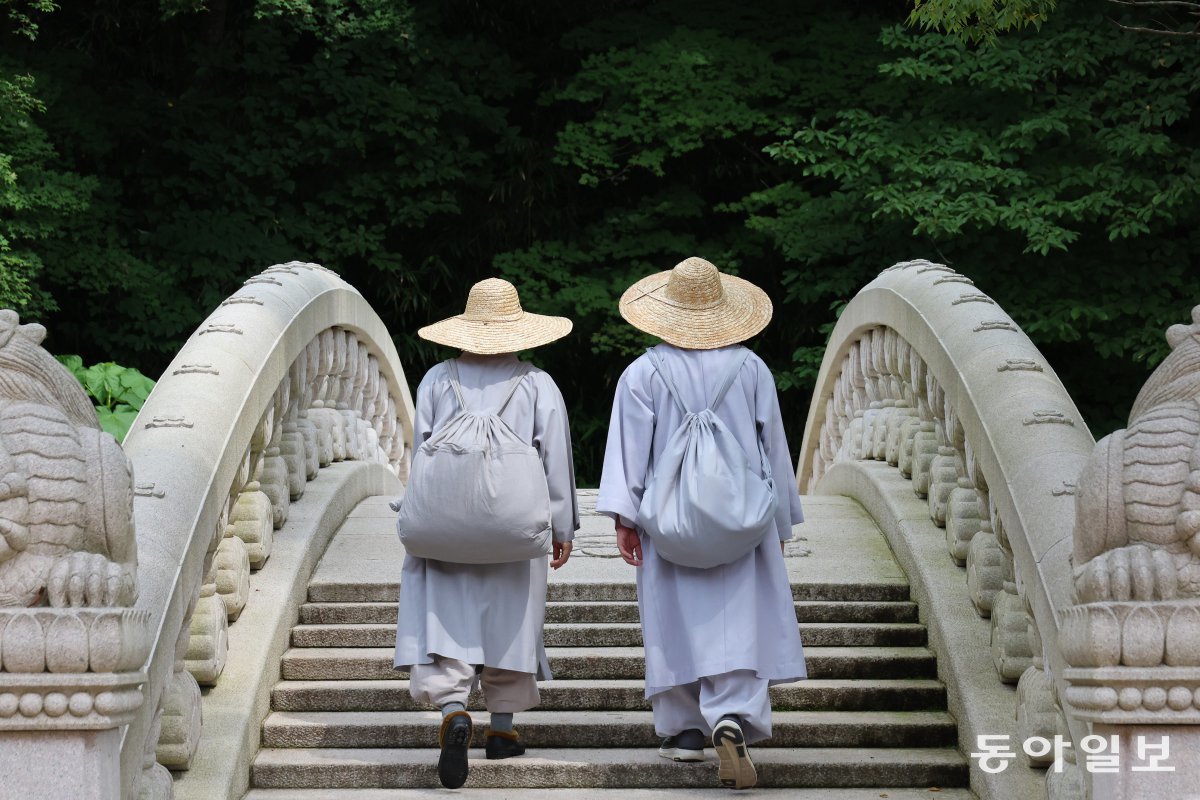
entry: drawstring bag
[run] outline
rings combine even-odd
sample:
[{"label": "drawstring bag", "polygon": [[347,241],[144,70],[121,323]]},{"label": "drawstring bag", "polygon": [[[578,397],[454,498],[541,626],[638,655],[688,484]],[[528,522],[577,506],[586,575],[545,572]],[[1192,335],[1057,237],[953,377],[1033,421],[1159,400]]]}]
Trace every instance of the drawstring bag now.
[{"label": "drawstring bag", "polygon": [[551,514],[548,486],[541,457],[535,448],[521,439],[500,417],[530,366],[523,363],[510,381],[499,409],[492,413],[479,413],[466,408],[456,362],[450,359],[447,363],[450,382],[461,411],[417,448],[413,455],[409,482],[398,508],[397,532],[407,552],[413,556],[457,563],[504,563],[541,557],[551,553]]},{"label": "drawstring bag", "polygon": [[770,467],[760,438],[758,442],[759,465],[753,467],[737,439],[715,414],[750,352],[743,349],[722,381],[710,405],[697,413],[689,411],[659,355],[653,350],[646,351],[684,419],[652,466],[639,508],[636,524],[650,536],[657,553],[670,562],[688,567],[709,568],[737,560],[758,546],[774,523],[777,499]]}]

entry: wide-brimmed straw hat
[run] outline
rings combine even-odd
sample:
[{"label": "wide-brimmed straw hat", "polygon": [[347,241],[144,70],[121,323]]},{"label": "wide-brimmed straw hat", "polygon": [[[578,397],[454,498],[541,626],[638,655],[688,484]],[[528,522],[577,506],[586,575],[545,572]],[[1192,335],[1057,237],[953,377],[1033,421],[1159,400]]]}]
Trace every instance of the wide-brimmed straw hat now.
[{"label": "wide-brimmed straw hat", "polygon": [[639,281],[626,290],[619,303],[620,314],[634,327],[658,337],[670,344],[687,349],[713,349],[737,343],[750,338],[764,329],[772,317],[773,306],[766,293],[749,281],[719,272],[712,263],[697,257],[691,257],[678,264],[671,270],[657,273]]},{"label": "wide-brimmed straw hat", "polygon": [[572,330],[573,324],[568,318],[540,315],[526,312],[522,309],[516,288],[510,282],[497,278],[489,278],[475,284],[470,290],[464,313],[419,329],[418,334],[421,338],[476,354],[486,355],[516,352],[540,346],[566,336]]}]

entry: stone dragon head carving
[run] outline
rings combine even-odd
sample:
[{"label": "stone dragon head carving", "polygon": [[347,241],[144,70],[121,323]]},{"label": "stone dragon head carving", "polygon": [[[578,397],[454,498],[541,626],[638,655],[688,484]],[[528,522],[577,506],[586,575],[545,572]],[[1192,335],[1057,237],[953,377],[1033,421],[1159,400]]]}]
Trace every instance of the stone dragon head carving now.
[{"label": "stone dragon head carving", "polygon": [[1147,381],[1134,403],[1127,427],[1100,440],[1078,482],[1073,556],[1076,602],[1175,600],[1200,598],[1200,305],[1192,310],[1192,324],[1172,326],[1165,335],[1172,350]]},{"label": "stone dragon head carving", "polygon": [[136,597],[136,546],[132,517],[133,482],[130,462],[112,436],[100,430],[93,407],[74,377],[40,346],[47,332],[38,324],[21,325],[16,311],[0,309],[0,606],[17,607],[45,604],[55,607],[131,606]]}]

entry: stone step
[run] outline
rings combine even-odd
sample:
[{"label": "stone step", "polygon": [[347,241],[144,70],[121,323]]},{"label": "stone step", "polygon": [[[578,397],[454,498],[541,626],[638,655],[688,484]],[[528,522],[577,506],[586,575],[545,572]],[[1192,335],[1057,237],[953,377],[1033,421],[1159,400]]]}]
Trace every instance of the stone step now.
[{"label": "stone step", "polygon": [[[920,646],[926,644],[926,628],[915,623],[799,623],[802,642],[806,647],[893,646]],[[296,625],[292,631],[292,647],[395,647],[395,623],[376,624]],[[546,624],[543,629],[545,646],[550,647],[641,647],[643,643],[640,623],[574,623],[570,624]]]},{"label": "stone step", "polygon": [[[905,712],[781,711],[773,713],[773,737],[762,746],[785,747],[952,747],[956,741],[955,721],[944,711]],[[274,712],[263,723],[262,746],[272,748],[410,748],[435,746],[441,715],[435,711],[401,712]],[[528,711],[517,714],[517,727],[526,745],[532,748],[579,747],[656,747],[660,741],[654,730],[653,715],[647,711]],[[474,746],[483,747],[485,740],[483,730],[489,716],[486,712],[472,713],[476,724]]]},{"label": "stone step", "polygon": [[[809,677],[817,678],[931,678],[936,676],[936,664],[933,652],[923,647],[807,647],[805,653]],[[291,648],[283,654],[280,674],[284,680],[367,679],[382,679],[408,676],[393,669],[394,648]],[[628,647],[586,648],[554,647],[546,649],[552,671],[557,679],[632,679],[645,678],[643,649]]]},{"label": "stone step", "polygon": [[[716,785],[716,757],[710,754],[706,763],[680,763],[658,757],[655,747],[636,748],[547,749],[519,758],[491,761],[473,758],[468,783],[473,788],[571,787],[642,788],[709,788]],[[968,762],[952,748],[752,748],[761,787],[791,787],[966,786]],[[251,782],[257,788],[411,788],[439,786],[436,770],[438,751],[433,747],[416,749],[298,749],[262,749],[252,763]]]},{"label": "stone step", "polygon": [[[795,601],[797,622],[857,622],[898,623],[919,621],[917,605],[910,601]],[[299,622],[303,624],[395,624],[397,617],[397,603],[393,602],[376,602],[307,603],[301,606]],[[639,621],[637,602],[627,601],[581,601],[577,602],[552,602],[547,604],[545,623],[622,623]]]},{"label": "stone step", "polygon": [[[692,800],[730,800],[730,790],[722,788],[650,789],[615,789],[593,788],[544,789],[530,788],[504,792],[499,798],[494,788],[463,788],[455,791],[454,797],[487,800]],[[877,788],[775,788],[770,796],[776,800],[915,800],[978,800],[968,788],[909,788],[881,787]],[[252,789],[244,796],[244,800],[397,800],[397,791],[390,789]],[[407,789],[403,797],[407,800],[446,800],[446,789],[439,788]]]},{"label": "stone step", "polygon": [[[945,685],[933,679],[810,679],[771,687],[772,706],[777,710],[916,710],[945,709]],[[272,691],[272,709],[283,711],[401,711],[428,710],[427,706],[415,702],[408,693],[408,680],[387,679],[383,680],[315,680],[281,681]],[[552,680],[539,683],[540,697],[539,710],[609,709],[614,710],[647,710],[651,707],[644,695],[643,680],[606,680],[590,681]],[[472,694],[470,708],[483,708],[480,693]]]},{"label": "stone step", "polygon": [[[909,601],[909,588],[906,583],[888,582],[836,583],[805,583],[792,585],[793,600],[806,601],[896,602]],[[336,581],[314,578],[309,586],[308,601],[315,603],[350,602],[396,603],[399,595],[399,582],[356,582],[340,579]],[[636,587],[634,583],[600,583],[553,581],[548,586],[547,600],[554,602],[631,602],[636,601]]]}]

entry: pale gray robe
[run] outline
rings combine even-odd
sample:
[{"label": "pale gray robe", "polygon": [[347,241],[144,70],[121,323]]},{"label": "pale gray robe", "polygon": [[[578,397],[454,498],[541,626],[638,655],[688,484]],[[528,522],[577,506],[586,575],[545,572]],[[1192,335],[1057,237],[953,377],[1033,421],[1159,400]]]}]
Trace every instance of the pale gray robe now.
[{"label": "pale gray robe", "polygon": [[[641,535],[643,563],[637,570],[638,600],[646,645],[646,697],[705,677],[745,669],[774,683],[807,677],[788,577],[779,542],[792,538],[791,526],[803,520],[795,474],[784,433],[773,376],[761,359],[751,352],[716,414],[740,442],[752,463],[759,463],[756,438],[760,436],[773,472],[778,498],[775,528],[755,550],[736,561],[710,569],[682,567],[659,557],[649,536]],[[661,452],[682,421],[682,414],[646,354],[629,365],[617,385],[596,510],[633,526],[653,458]],[[655,348],[671,374],[690,412],[706,408],[741,345],[709,350],[686,350],[662,343]]]},{"label": "pale gray robe", "polygon": [[[405,670],[415,663],[431,663],[433,653],[472,664],[537,674],[539,679],[551,678],[542,636],[547,588],[548,557],[501,564],[461,564],[429,560],[406,555],[402,570],[394,667]],[[569,427],[563,397],[550,375],[534,367],[521,381],[501,417],[519,437],[532,444],[541,455],[548,481],[554,541],[572,541],[579,524]],[[503,399],[504,389],[520,364],[515,354],[484,356],[464,354],[457,361],[465,402],[472,411],[495,411]],[[422,380],[415,398],[414,449],[460,412],[444,362],[433,367]]]}]

